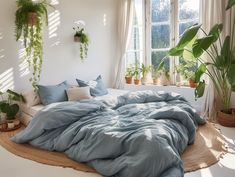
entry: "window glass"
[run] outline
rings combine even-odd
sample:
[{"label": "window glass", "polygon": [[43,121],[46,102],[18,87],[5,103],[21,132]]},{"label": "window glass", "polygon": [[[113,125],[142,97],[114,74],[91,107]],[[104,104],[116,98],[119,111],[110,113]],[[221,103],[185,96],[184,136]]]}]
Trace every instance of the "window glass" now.
[{"label": "window glass", "polygon": [[170,0],[152,0],[151,3],[152,10],[151,8],[152,14],[152,22],[162,22],[169,21],[170,19]]}]

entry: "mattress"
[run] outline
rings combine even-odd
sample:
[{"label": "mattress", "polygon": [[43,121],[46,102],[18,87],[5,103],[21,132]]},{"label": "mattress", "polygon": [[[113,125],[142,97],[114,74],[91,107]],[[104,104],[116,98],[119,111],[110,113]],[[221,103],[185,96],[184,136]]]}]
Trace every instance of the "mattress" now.
[{"label": "mattress", "polygon": [[[42,110],[45,106],[43,105],[42,104],[30,107],[24,104],[21,104],[20,107],[20,114],[19,118],[21,122],[25,125],[28,125],[32,118],[36,115],[38,111]],[[111,89],[112,88],[108,89],[108,94],[103,96],[93,98],[96,100],[106,100],[106,101],[111,103],[115,98],[124,94],[128,92],[128,91],[125,90]],[[51,106],[55,106],[61,103],[55,103],[50,105]]]}]

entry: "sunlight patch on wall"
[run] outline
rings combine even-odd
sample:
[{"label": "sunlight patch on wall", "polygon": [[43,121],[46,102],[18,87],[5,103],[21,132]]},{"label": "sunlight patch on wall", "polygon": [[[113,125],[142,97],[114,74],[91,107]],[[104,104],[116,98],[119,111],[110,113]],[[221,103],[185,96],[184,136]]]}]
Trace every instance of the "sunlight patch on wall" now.
[{"label": "sunlight patch on wall", "polygon": [[26,58],[25,60],[26,53],[25,48],[21,49],[20,49],[18,53],[19,59],[19,69],[20,77],[23,77],[29,74],[30,72],[29,66],[27,60]]},{"label": "sunlight patch on wall", "polygon": [[5,57],[4,53],[5,49],[0,49],[0,60],[4,58]]},{"label": "sunlight patch on wall", "polygon": [[105,27],[107,24],[107,15],[105,13],[103,16],[103,23]]},{"label": "sunlight patch on wall", "polygon": [[57,32],[58,28],[59,25],[61,24],[60,19],[60,12],[57,10],[55,10],[55,11],[49,14],[49,19],[48,17],[49,25],[49,38],[53,38],[58,36]]},{"label": "sunlight patch on wall", "polygon": [[59,0],[51,0],[51,3],[49,4],[54,5],[58,5],[59,4]]},{"label": "sunlight patch on wall", "polygon": [[14,89],[14,85],[13,72],[13,68],[11,68],[2,73],[0,73],[0,91],[4,92],[8,89]]}]

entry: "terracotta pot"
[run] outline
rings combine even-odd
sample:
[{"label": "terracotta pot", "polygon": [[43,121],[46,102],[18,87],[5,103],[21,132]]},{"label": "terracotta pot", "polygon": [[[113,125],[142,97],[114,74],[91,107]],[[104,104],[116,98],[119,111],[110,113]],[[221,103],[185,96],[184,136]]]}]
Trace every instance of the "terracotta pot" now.
[{"label": "terracotta pot", "polygon": [[235,109],[231,109],[232,114],[224,113],[226,112],[219,111],[217,116],[219,124],[223,125],[221,126],[230,127],[235,127]]},{"label": "terracotta pot", "polygon": [[125,77],[126,83],[128,84],[132,84],[132,77]]},{"label": "terracotta pot", "polygon": [[27,15],[27,17],[28,25],[33,26],[37,24],[38,20],[38,14],[35,12],[29,12]]},{"label": "terracotta pot", "polygon": [[81,42],[81,40],[79,36],[74,36],[74,42]]},{"label": "terracotta pot", "polygon": [[189,80],[189,86],[192,88],[196,88],[197,86],[197,82],[196,84],[194,80]]},{"label": "terracotta pot", "polygon": [[134,79],[134,83],[135,85],[139,85],[140,84],[140,80],[138,79]]}]

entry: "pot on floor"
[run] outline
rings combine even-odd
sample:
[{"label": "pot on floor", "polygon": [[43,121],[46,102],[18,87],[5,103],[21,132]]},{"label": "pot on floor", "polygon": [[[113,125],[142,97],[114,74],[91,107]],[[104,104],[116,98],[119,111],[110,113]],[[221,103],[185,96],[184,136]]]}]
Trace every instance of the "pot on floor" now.
[{"label": "pot on floor", "polygon": [[235,109],[231,109],[230,111],[232,112],[228,113],[227,113],[223,111],[219,111],[218,114],[218,116],[217,116],[219,124],[226,127],[235,127]]}]

